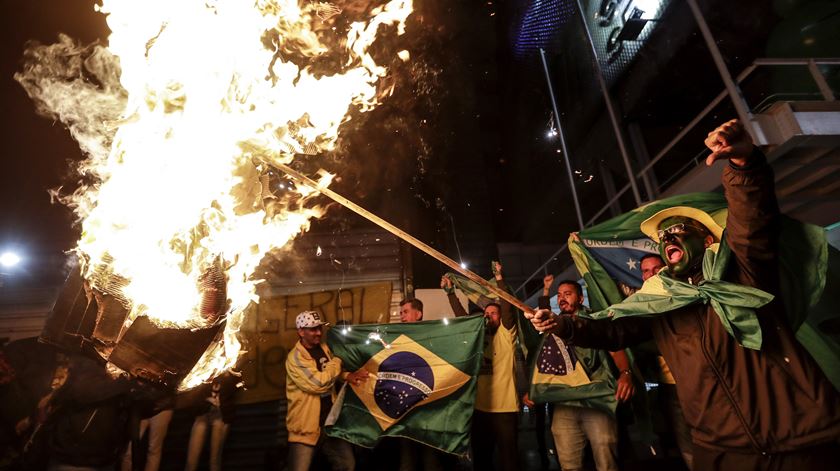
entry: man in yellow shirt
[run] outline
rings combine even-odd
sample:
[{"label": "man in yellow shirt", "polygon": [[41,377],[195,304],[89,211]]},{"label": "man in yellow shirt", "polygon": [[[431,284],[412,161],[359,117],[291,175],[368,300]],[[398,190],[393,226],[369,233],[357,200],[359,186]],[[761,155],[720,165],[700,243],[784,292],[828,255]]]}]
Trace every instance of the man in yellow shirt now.
[{"label": "man in yellow shirt", "polygon": [[[475,408],[472,424],[473,467],[477,470],[493,470],[493,449],[498,451],[498,469],[513,470],[517,468],[518,459],[517,440],[519,407],[514,381],[514,344],[516,337],[516,320],[509,303],[501,299],[499,303],[491,302],[484,306],[484,316],[486,320],[484,355],[478,378]],[[456,316],[464,316],[468,314],[455,296],[452,280],[445,276],[441,279],[441,286],[447,292],[449,301]],[[501,264],[493,262],[493,271],[499,288],[505,289]]]},{"label": "man in yellow shirt", "polygon": [[[318,311],[304,311],[297,316],[296,323],[299,339],[286,358],[286,394],[288,405],[286,421],[289,446],[288,471],[308,471],[316,450],[321,449],[333,470],[353,470],[355,466],[353,452],[349,443],[341,439],[325,436],[322,427],[335,399],[335,382],[342,374],[341,359],[333,356],[328,346],[322,342],[323,326],[327,325]],[[356,372],[343,374],[345,381],[359,384],[367,379],[368,374],[363,368]]]}]

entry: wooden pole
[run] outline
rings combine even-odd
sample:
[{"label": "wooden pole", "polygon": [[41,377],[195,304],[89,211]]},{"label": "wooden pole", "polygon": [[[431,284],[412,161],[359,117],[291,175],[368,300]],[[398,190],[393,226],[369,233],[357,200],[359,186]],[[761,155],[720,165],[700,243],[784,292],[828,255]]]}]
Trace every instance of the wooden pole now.
[{"label": "wooden pole", "polygon": [[270,165],[285,173],[295,180],[315,189],[336,202],[362,216],[441,262],[450,268],[488,289],[496,295],[526,313],[530,313],[534,310],[511,294],[493,285],[473,272],[464,268],[459,264],[447,256],[367,210],[348,199],[329,189],[320,185],[315,181],[303,174],[283,164],[272,162]]}]

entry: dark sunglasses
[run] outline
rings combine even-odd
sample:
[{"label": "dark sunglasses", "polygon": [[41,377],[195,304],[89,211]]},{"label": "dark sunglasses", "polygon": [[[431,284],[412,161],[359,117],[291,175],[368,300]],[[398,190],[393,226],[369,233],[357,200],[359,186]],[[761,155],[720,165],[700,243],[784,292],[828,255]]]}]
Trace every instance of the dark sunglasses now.
[{"label": "dark sunglasses", "polygon": [[667,228],[657,231],[657,234],[660,241],[664,239],[666,235],[680,235],[685,234],[690,232],[694,232],[703,235],[708,233],[708,230],[704,228],[700,228],[690,224],[680,223],[672,225]]},{"label": "dark sunglasses", "polygon": [[666,235],[672,235],[681,234],[686,232],[686,228],[687,226],[683,223],[678,223],[664,229],[658,230],[657,233],[659,240],[663,240]]}]

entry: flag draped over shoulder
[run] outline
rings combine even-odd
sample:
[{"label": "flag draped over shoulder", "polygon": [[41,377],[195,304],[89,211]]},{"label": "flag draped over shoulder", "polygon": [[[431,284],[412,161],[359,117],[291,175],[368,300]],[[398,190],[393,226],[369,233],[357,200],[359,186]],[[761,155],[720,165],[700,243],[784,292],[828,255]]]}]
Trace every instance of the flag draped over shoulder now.
[{"label": "flag draped over shoulder", "polygon": [[706,304],[710,303],[727,332],[737,340],[742,346],[760,351],[762,340],[761,329],[755,309],[765,305],[771,301],[774,296],[756,288],[722,280],[731,253],[725,239],[720,243],[716,243],[705,250],[702,269],[704,279],[695,285],[675,279],[663,272],[648,279],[640,289],[620,303],[611,306],[604,310],[592,314],[593,318],[617,318],[630,316],[647,316],[660,315],[696,303]]},{"label": "flag draped over shoulder", "polygon": [[[781,293],[789,323],[796,332],[796,337],[815,359],[831,382],[840,390],[840,281],[840,253],[828,245],[823,228],[783,217],[779,242],[779,261]],[[643,206],[580,232],[577,236],[570,237],[569,246],[576,267],[586,281],[591,306],[594,311],[603,310],[622,301],[623,296],[615,282],[619,281],[633,288],[641,287],[640,260],[622,249],[641,249],[637,252],[655,253],[658,249],[640,230],[640,223],[660,210],[675,206],[688,206],[700,209],[710,214],[718,224],[725,228],[727,210],[724,195],[715,193],[693,193],[660,200]],[[745,319],[736,317],[732,325],[736,326]],[[737,329],[727,329],[738,338]],[[756,338],[753,333],[744,338]],[[638,301],[637,297],[627,301]],[[746,346],[757,347],[754,343]]]},{"label": "flag draped over shoulder", "polygon": [[372,375],[364,384],[344,386],[331,414],[339,413],[331,426],[328,418],[327,434],[366,447],[373,447],[381,436],[406,437],[450,453],[463,454],[469,447],[469,426],[474,406],[477,375],[483,353],[484,321],[481,316],[470,316],[442,321],[429,321],[405,324],[358,325],[346,330],[335,328],[328,332],[328,343],[336,356],[342,358],[344,370],[353,371],[363,368]]},{"label": "flag draped over shoulder", "polygon": [[613,304],[621,302],[624,296],[615,284],[617,280],[632,288],[642,287],[640,260],[644,255],[658,253],[658,245],[641,232],[640,223],[661,210],[676,206],[692,206],[708,213],[723,227],[725,223],[726,211],[726,201],[723,195],[715,193],[692,193],[655,201],[582,231],[569,239],[569,248],[574,262],[579,272],[586,282],[590,303],[590,308],[594,311],[602,310]]}]

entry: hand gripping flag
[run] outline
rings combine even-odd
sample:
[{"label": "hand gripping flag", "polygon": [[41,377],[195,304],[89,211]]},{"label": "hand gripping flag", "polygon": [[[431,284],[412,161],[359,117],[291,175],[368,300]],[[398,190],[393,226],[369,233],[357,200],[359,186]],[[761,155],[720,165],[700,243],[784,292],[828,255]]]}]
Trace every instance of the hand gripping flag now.
[{"label": "hand gripping flag", "polygon": [[345,385],[331,413],[334,424],[328,419],[327,434],[366,447],[373,447],[381,436],[396,436],[410,438],[446,452],[460,454],[466,453],[469,443],[469,428],[474,406],[477,376],[483,352],[484,320],[480,315],[461,318],[405,324],[359,325],[347,329],[335,328],[328,332],[328,343],[336,356],[342,358],[344,368],[351,372],[363,367],[371,376],[361,385]]},{"label": "hand gripping flag", "polygon": [[[498,296],[486,287],[475,282],[465,277],[454,272],[447,272],[445,276],[452,280],[454,287],[460,290],[467,297],[470,302],[483,309],[491,302],[499,302]],[[497,286],[497,282],[495,278],[487,279],[488,285]]]},{"label": "hand gripping flag", "polygon": [[576,347],[563,342],[559,337],[552,334],[542,336],[542,340],[531,363],[531,380],[529,398],[535,402],[560,403],[566,406],[592,408],[614,415],[617,403],[615,397],[616,381],[610,370],[606,351]]},{"label": "hand gripping flag", "polygon": [[[591,408],[614,414],[616,406],[615,394],[616,382],[610,371],[610,367],[605,352],[575,347],[556,336],[541,336],[525,318],[518,314],[520,343],[526,350],[531,380],[529,392],[530,399],[539,402],[562,403],[569,406]],[[463,291],[472,302],[481,306],[484,300],[492,299],[493,294],[483,286],[454,273],[447,273],[457,288]],[[495,278],[487,281],[495,285]]]}]

